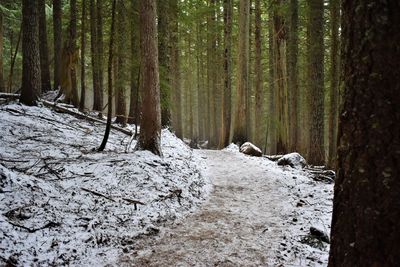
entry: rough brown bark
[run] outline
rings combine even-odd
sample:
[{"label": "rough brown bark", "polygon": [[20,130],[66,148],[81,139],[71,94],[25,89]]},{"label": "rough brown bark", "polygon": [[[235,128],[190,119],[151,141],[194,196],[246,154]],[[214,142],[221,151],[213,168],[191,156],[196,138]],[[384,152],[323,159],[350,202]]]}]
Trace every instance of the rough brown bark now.
[{"label": "rough brown bark", "polygon": [[162,155],[160,142],[161,132],[161,120],[160,97],[159,78],[157,36],[156,13],[156,0],[149,0],[147,1],[140,1],[140,42],[142,71],[142,81],[143,95],[142,114],[140,134],[136,149],[143,150],[148,150],[157,155]]},{"label": "rough brown bark", "polygon": [[260,0],[255,0],[255,63],[254,67],[255,83],[255,112],[254,116],[255,124],[255,129],[254,133],[255,139],[255,144],[260,147],[262,143],[263,138],[262,133],[264,119],[263,112],[263,80],[262,61],[261,63],[262,57],[261,28],[261,5]]},{"label": "rough brown bark", "polygon": [[39,36],[40,58],[41,76],[42,92],[51,91],[50,71],[49,66],[48,52],[47,31],[47,25],[45,9],[46,7],[46,0],[38,0],[39,24]]},{"label": "rough brown bark", "polygon": [[248,89],[249,65],[249,17],[250,9],[249,0],[240,0],[239,17],[239,36],[238,65],[238,77],[236,111],[234,127],[233,134],[233,142],[236,143],[242,144],[247,141],[248,137],[246,116],[247,112],[247,99],[246,97]]},{"label": "rough brown bark", "polygon": [[95,0],[90,0],[90,21],[91,55],[92,72],[93,92],[93,110],[102,112],[103,108],[103,93],[100,88],[99,71],[98,59],[97,26],[97,13],[96,4]]},{"label": "rough brown bark", "polygon": [[324,21],[323,17],[324,11],[324,0],[309,0],[309,20],[308,31],[309,35],[308,46],[308,80],[309,84],[308,89],[308,95],[310,111],[309,122],[309,136],[310,134],[308,153],[308,162],[315,165],[324,165],[324,82]]},{"label": "rough brown bark", "polygon": [[298,150],[298,122],[299,124],[298,115],[298,101],[299,97],[298,74],[299,70],[298,69],[298,19],[298,0],[290,0],[289,7],[289,19],[288,42],[288,80],[289,102],[290,102],[289,109],[290,118],[289,123],[289,148],[292,152]]},{"label": "rough brown bark", "polygon": [[59,89],[61,84],[61,69],[62,47],[62,1],[60,0],[53,0],[53,18],[54,50],[54,84],[53,84],[55,89]]},{"label": "rough brown bark", "polygon": [[138,119],[136,115],[138,113],[139,99],[139,80],[138,76],[139,68],[137,65],[136,60],[139,56],[138,33],[138,21],[137,17],[138,11],[138,1],[131,1],[131,13],[130,11],[131,16],[130,35],[130,51],[131,55],[130,70],[130,99],[129,112],[128,123],[133,124],[138,124]]},{"label": "rough brown bark", "polygon": [[328,130],[328,138],[329,142],[328,149],[329,149],[328,156],[328,164],[333,170],[335,167],[336,156],[337,134],[338,112],[338,106],[340,70],[339,65],[339,31],[340,9],[340,4],[339,0],[330,0],[331,34],[331,58],[330,81],[330,88],[329,92],[330,98],[329,107]]},{"label": "rough brown bark", "polygon": [[338,172],[335,186],[329,266],[399,266],[400,238],[400,174],[399,170],[400,162],[400,93],[400,3],[396,0],[383,1],[371,0],[344,0],[342,4],[343,10],[343,43],[342,47],[344,72],[344,105],[340,116],[338,140]]},{"label": "rough brown bark", "polygon": [[85,65],[85,60],[86,40],[85,36],[86,34],[86,0],[82,0],[82,7],[81,28],[81,78],[81,93],[79,106],[79,110],[82,111],[85,109],[86,92],[85,71],[86,66]]},{"label": "rough brown bark", "polygon": [[70,0],[70,41],[70,47],[72,52],[74,56],[73,61],[74,61],[72,65],[70,70],[71,80],[71,100],[72,104],[76,107],[78,107],[79,103],[79,97],[77,85],[77,74],[76,68],[77,70],[78,54],[78,50],[76,42],[77,42],[77,11],[76,0]]},{"label": "rough brown bark", "polygon": [[39,47],[38,10],[37,0],[22,0],[22,27],[23,31],[22,38],[22,52],[23,56],[22,75],[22,87],[21,91],[20,102],[26,105],[36,105],[37,99],[41,89],[40,57]]},{"label": "rough brown bark", "polygon": [[103,0],[97,0],[97,2],[96,9],[97,7],[96,15],[96,19],[97,19],[96,23],[97,29],[96,27],[97,49],[98,47],[97,54],[97,61],[98,65],[97,72],[98,70],[99,87],[99,91],[98,91],[100,95],[101,105],[103,105],[104,89],[104,71],[103,67],[104,57],[104,51],[103,30]]},{"label": "rough brown bark", "polygon": [[116,4],[116,0],[113,0],[112,5],[112,15],[111,20],[110,39],[109,47],[108,70],[107,69],[108,76],[108,104],[107,123],[105,132],[104,137],[100,146],[97,151],[102,151],[104,150],[108,140],[109,134],[111,129],[112,115],[112,111],[113,89],[113,69],[112,71],[113,63],[114,42],[115,22]]}]

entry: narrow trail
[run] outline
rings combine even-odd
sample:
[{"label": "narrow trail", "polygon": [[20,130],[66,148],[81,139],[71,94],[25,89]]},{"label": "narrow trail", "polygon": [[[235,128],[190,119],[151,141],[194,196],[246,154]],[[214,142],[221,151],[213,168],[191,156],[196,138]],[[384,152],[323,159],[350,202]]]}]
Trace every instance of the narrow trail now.
[{"label": "narrow trail", "polygon": [[128,256],[122,260],[122,266],[274,266],[278,264],[275,254],[280,245],[278,241],[282,235],[282,223],[287,216],[281,190],[282,185],[274,174],[268,172],[268,166],[260,164],[260,160],[227,151],[207,151],[203,150],[194,152],[205,158],[208,168],[207,173],[211,178],[214,188],[207,202],[202,205],[195,213],[178,222],[174,223],[165,230],[161,236],[143,239],[136,245],[134,255]]}]

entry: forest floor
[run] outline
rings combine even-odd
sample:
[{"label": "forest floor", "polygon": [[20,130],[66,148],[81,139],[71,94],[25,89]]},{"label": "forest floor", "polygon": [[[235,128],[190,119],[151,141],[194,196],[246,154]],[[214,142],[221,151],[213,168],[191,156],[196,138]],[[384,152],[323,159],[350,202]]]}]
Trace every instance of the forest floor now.
[{"label": "forest floor", "polygon": [[121,261],[122,266],[327,266],[329,246],[325,243],[315,240],[309,235],[310,227],[316,227],[329,234],[332,202],[332,184],[326,184],[313,181],[305,172],[288,167],[280,167],[268,159],[252,157],[239,153],[237,147],[232,146],[222,151],[200,150],[194,152],[206,160],[206,174],[211,178],[214,188],[207,202],[195,213],[183,219],[171,223],[163,229],[160,235],[141,240],[136,244],[134,253],[125,255]]},{"label": "forest floor", "polygon": [[162,141],[163,159],[145,151],[134,151],[135,141],[129,146],[129,137],[117,131],[112,131],[105,152],[98,152],[94,149],[100,144],[105,125],[97,122],[90,122],[44,107],[26,107],[15,102],[0,104],[0,266],[7,264],[13,265],[128,266],[327,266],[329,245],[310,235],[310,227],[316,227],[329,235],[333,192],[333,185],[313,180],[311,174],[305,170],[282,166],[265,158],[252,157],[239,153],[237,146],[233,145],[221,151],[192,150],[167,130],[162,130]]}]

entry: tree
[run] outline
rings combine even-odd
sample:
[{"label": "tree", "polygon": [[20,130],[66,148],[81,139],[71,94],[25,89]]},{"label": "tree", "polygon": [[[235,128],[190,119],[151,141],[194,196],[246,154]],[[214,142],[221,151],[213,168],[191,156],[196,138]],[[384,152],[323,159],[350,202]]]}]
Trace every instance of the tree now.
[{"label": "tree", "polygon": [[159,78],[158,59],[157,35],[156,14],[156,0],[149,0],[147,1],[140,1],[140,42],[142,71],[142,83],[143,93],[142,114],[140,135],[137,144],[136,149],[143,150],[148,150],[157,155],[162,156],[160,140],[161,132],[161,121],[160,98]]},{"label": "tree", "polygon": [[96,11],[96,31],[97,31],[95,36],[97,41],[97,57],[98,69],[97,67],[98,75],[98,81],[99,85],[98,92],[101,97],[98,100],[101,107],[100,112],[103,108],[103,104],[104,84],[104,79],[103,75],[104,69],[103,70],[104,54],[103,29],[103,0],[97,0]]},{"label": "tree", "polygon": [[261,5],[260,0],[255,0],[255,63],[254,67],[255,81],[255,112],[254,116],[256,129],[255,130],[255,143],[260,146],[261,142],[262,125],[264,119],[262,115],[263,111],[263,82],[262,61],[261,63],[262,57],[262,53],[261,30]]},{"label": "tree", "polygon": [[237,111],[236,113],[233,134],[233,142],[242,144],[248,140],[247,132],[247,124],[246,119],[247,105],[247,101],[246,97],[248,89],[249,67],[249,25],[250,9],[249,0],[240,0],[239,17],[239,35],[238,66],[237,99],[236,107]]},{"label": "tree", "polygon": [[232,72],[232,35],[232,11],[233,7],[232,4],[232,0],[224,0],[224,80],[223,103],[223,113],[221,137],[222,139],[222,147],[225,147],[229,145],[230,132],[231,122],[231,100],[232,82],[231,78]]},{"label": "tree", "polygon": [[341,3],[343,8],[342,43],[344,74],[344,101],[339,123],[338,146],[338,171],[335,186],[329,266],[397,266],[400,247],[400,230],[398,226],[400,219],[400,181],[399,177],[400,155],[400,126],[399,122],[400,114],[400,44],[400,3],[396,0],[383,1],[371,0],[346,0]]},{"label": "tree", "polygon": [[112,113],[113,91],[113,72],[112,67],[113,69],[114,43],[115,21],[116,5],[116,1],[118,0],[113,0],[112,5],[112,15],[111,20],[110,37],[109,50],[108,67],[107,71],[108,75],[108,105],[107,122],[104,137],[100,146],[97,151],[102,151],[104,150],[107,143],[111,127],[112,117]]},{"label": "tree", "polygon": [[39,48],[38,9],[38,5],[37,0],[22,0],[22,27],[23,31],[22,38],[23,67],[22,74],[22,85],[20,98],[20,102],[26,105],[36,105],[36,102],[41,89],[40,55]]},{"label": "tree", "polygon": [[308,94],[307,93],[310,110],[309,121],[309,136],[310,134],[308,153],[308,158],[309,162],[316,165],[320,165],[324,164],[324,81],[324,22],[323,18],[324,10],[324,0],[308,0],[309,10],[309,15],[308,34],[309,38],[308,43]]},{"label": "tree", "polygon": [[42,91],[45,92],[51,90],[50,71],[49,66],[48,51],[47,34],[47,30],[46,11],[45,13],[46,5],[46,0],[38,0],[39,16],[39,37],[40,57],[41,77]]},{"label": "tree", "polygon": [[298,78],[298,43],[298,37],[299,33],[298,30],[298,0],[290,0],[289,7],[289,22],[287,55],[288,59],[288,78],[289,100],[290,103],[289,108],[290,117],[289,124],[289,143],[290,151],[297,151],[298,149],[297,143],[299,138],[298,131],[298,101],[299,97]]},{"label": "tree", "polygon": [[86,91],[86,87],[85,76],[86,78],[85,71],[85,67],[86,69],[85,62],[86,38],[86,0],[82,0],[82,7],[81,28],[81,93],[79,106],[79,110],[82,111],[85,109]]},{"label": "tree", "polygon": [[97,22],[97,13],[96,4],[95,0],[90,0],[90,27],[91,57],[92,71],[93,93],[93,110],[99,111],[101,113],[103,109],[103,93],[100,82],[99,63],[98,64],[99,59],[98,57],[99,51],[98,53]]},{"label": "tree", "polygon": [[0,92],[5,92],[5,86],[3,64],[3,13],[0,9]]},{"label": "tree", "polygon": [[328,165],[332,168],[334,168],[336,157],[337,131],[338,113],[339,81],[340,77],[339,58],[339,30],[340,8],[340,4],[339,0],[330,0],[331,34],[331,55],[330,78],[330,85],[329,92],[330,98],[329,107],[328,130],[328,138],[329,142],[328,149]]},{"label": "tree", "polygon": [[116,81],[116,123],[121,123],[122,125],[126,125],[127,118],[126,117],[126,98],[125,93],[126,67],[125,60],[126,62],[126,57],[125,53],[127,40],[126,35],[124,31],[127,28],[126,21],[125,7],[124,0],[119,0],[116,7],[117,11],[116,28],[116,62],[115,66],[114,74]]},{"label": "tree", "polygon": [[53,18],[54,50],[54,87],[55,89],[59,89],[61,84],[61,68],[62,46],[62,1],[60,0],[53,0]]}]

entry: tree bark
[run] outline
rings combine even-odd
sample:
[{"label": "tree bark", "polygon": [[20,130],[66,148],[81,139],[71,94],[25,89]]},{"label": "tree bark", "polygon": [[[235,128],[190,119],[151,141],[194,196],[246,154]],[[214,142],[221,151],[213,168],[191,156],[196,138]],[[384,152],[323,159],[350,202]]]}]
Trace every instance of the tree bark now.
[{"label": "tree bark", "polygon": [[104,137],[100,146],[97,151],[102,151],[104,150],[108,140],[109,135],[111,128],[112,117],[113,83],[113,78],[112,80],[113,72],[112,68],[113,64],[113,60],[114,42],[115,22],[116,4],[116,0],[113,0],[112,5],[112,15],[111,20],[110,39],[109,48],[108,71],[108,106],[107,123],[105,132]]},{"label": "tree bark", "polygon": [[239,35],[238,64],[238,72],[237,95],[236,112],[233,136],[232,142],[242,144],[248,140],[247,125],[248,121],[246,121],[247,108],[247,101],[246,97],[248,90],[249,66],[249,17],[250,9],[249,0],[240,0],[239,17]]},{"label": "tree bark", "polygon": [[97,31],[96,35],[97,41],[97,57],[98,69],[97,67],[98,75],[98,82],[99,87],[98,92],[100,95],[101,109],[103,104],[104,90],[104,74],[103,76],[104,71],[103,67],[104,57],[104,52],[103,31],[103,0],[97,0],[97,6],[96,16],[97,20],[96,27],[97,25],[96,31]]},{"label": "tree bark", "polygon": [[340,73],[339,62],[339,31],[340,9],[340,4],[339,0],[331,0],[330,3],[331,31],[331,58],[330,81],[330,89],[329,93],[330,97],[329,107],[328,130],[328,138],[329,142],[328,149],[329,149],[328,156],[328,164],[332,169],[336,167],[335,165],[336,157],[337,134],[338,112],[338,105]]},{"label": "tree bark", "polygon": [[309,23],[308,28],[309,35],[308,46],[308,79],[309,83],[308,90],[308,95],[310,111],[309,124],[309,130],[310,140],[309,138],[308,160],[311,164],[318,165],[324,164],[324,83],[324,21],[323,17],[324,11],[324,0],[309,0]]},{"label": "tree bark", "polygon": [[126,22],[125,5],[123,0],[119,0],[117,4],[117,17],[116,26],[117,44],[116,51],[117,49],[116,60],[116,64],[117,66],[114,72],[115,73],[116,83],[116,123],[121,123],[122,125],[126,125],[126,100],[125,91],[126,69],[126,63],[125,65],[126,57],[125,53],[127,41],[125,37],[126,35],[124,31],[127,27]]},{"label": "tree bark", "polygon": [[99,73],[98,56],[97,30],[97,11],[96,7],[95,0],[90,0],[90,20],[91,54],[92,71],[93,91],[93,110],[98,111],[101,113],[103,109],[103,93],[100,87]]},{"label": "tree bark", "polygon": [[22,38],[22,55],[23,59],[22,72],[22,87],[20,99],[20,103],[27,105],[36,105],[41,88],[40,56],[39,47],[38,1],[36,0],[22,0],[22,26],[23,31]]},{"label": "tree bark", "polygon": [[86,36],[85,38],[86,32],[86,0],[82,0],[82,7],[81,28],[81,78],[81,93],[79,106],[79,110],[82,111],[85,109],[86,92],[85,71],[86,66],[84,65],[86,64],[85,60],[86,40]]},{"label": "tree bark", "polygon": [[140,134],[136,149],[143,150],[148,150],[155,154],[160,156],[162,155],[160,142],[161,130],[161,120],[160,97],[159,79],[158,58],[157,36],[156,13],[156,0],[149,0],[147,1],[140,1],[140,36],[141,62],[143,69],[142,81],[143,91],[142,117]]},{"label": "tree bark", "polygon": [[5,88],[4,74],[3,63],[3,14],[1,10],[0,11],[0,92],[4,92],[6,91]]},{"label": "tree bark", "polygon": [[298,115],[298,101],[299,97],[298,78],[298,33],[299,35],[298,28],[298,0],[290,0],[289,7],[289,20],[288,43],[288,78],[289,102],[290,102],[289,109],[290,118],[289,123],[289,145],[290,151],[294,152],[298,150],[298,122],[299,124]]},{"label": "tree bark", "polygon": [[51,91],[50,71],[49,66],[48,52],[47,31],[46,11],[45,13],[46,6],[46,0],[38,0],[39,24],[39,36],[40,58],[41,76],[42,92]]},{"label": "tree bark", "polygon": [[56,89],[60,89],[61,81],[61,69],[62,47],[62,1],[60,0],[53,0],[53,23],[54,45],[54,88]]},{"label": "tree bark", "polygon": [[263,124],[264,120],[263,111],[263,80],[262,61],[262,54],[261,31],[261,5],[260,0],[255,0],[255,63],[254,67],[255,83],[255,112],[254,116],[255,122],[255,144],[260,147],[262,143]]},{"label": "tree bark", "polygon": [[343,10],[343,33],[342,55],[344,70],[344,102],[339,124],[338,145],[338,170],[335,185],[329,266],[398,266],[398,257],[400,250],[400,228],[398,227],[400,219],[400,133],[400,93],[400,3],[396,0],[383,1],[371,0],[344,0],[342,4]]}]

